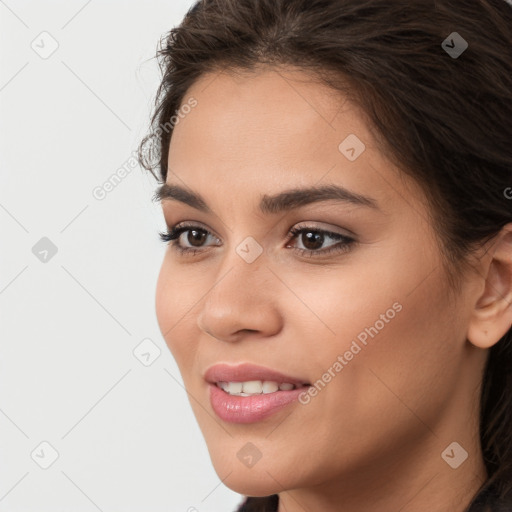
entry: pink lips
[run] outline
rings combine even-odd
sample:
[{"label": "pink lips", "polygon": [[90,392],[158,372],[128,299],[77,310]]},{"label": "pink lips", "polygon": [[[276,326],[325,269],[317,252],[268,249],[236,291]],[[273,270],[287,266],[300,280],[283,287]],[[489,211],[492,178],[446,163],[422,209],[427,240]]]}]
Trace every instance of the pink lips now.
[{"label": "pink lips", "polygon": [[[209,384],[211,406],[218,417],[227,422],[236,423],[251,423],[260,421],[279,411],[292,402],[296,401],[298,397],[304,390],[305,379],[288,376],[268,368],[247,364],[233,366],[224,364],[219,364],[211,367],[205,372],[205,379]],[[216,382],[242,382],[251,380],[272,381],[279,383],[290,383],[300,387],[287,391],[277,391],[272,393],[248,396],[234,396],[227,393],[217,386]]]}]

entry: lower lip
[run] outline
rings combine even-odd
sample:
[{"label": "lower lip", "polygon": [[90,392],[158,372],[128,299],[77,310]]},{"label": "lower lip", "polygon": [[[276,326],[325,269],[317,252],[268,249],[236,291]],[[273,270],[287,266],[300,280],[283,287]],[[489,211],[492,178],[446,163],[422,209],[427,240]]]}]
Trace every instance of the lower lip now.
[{"label": "lower lip", "polygon": [[298,397],[307,387],[298,388],[288,391],[279,391],[271,393],[249,396],[240,396],[230,395],[214,384],[210,384],[210,401],[213,409],[219,418],[227,422],[234,423],[252,423],[260,421],[272,415],[298,399]]}]

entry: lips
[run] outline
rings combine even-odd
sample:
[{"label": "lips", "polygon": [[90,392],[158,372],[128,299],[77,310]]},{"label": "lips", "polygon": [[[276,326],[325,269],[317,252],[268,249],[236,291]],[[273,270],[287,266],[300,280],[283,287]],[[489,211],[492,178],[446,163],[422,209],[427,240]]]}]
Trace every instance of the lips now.
[{"label": "lips", "polygon": [[262,381],[271,381],[281,383],[288,383],[293,384],[297,387],[310,384],[306,379],[287,375],[269,368],[245,363],[233,366],[225,364],[218,364],[211,367],[205,372],[205,380],[210,383],[215,384],[221,382],[241,382],[261,380]]},{"label": "lips", "polygon": [[[264,367],[247,364],[233,366],[224,364],[219,364],[211,367],[205,372],[205,379],[209,384],[209,396],[212,409],[220,419],[232,423],[254,423],[269,417],[286,407],[298,402],[298,397],[310,384],[304,379],[296,376],[292,376]],[[233,387],[242,382],[245,389],[247,383],[253,389],[264,382],[274,387],[266,392],[252,394],[240,393],[232,394]]]}]

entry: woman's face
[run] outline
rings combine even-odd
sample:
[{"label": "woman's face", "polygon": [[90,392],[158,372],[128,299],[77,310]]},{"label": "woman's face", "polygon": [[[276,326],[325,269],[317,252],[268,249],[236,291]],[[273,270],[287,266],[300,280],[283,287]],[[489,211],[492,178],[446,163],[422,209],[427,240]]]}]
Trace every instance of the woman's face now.
[{"label": "woman's face", "polygon": [[[463,299],[450,296],[439,249],[421,190],[384,158],[359,110],[326,87],[312,81],[300,70],[280,68],[236,76],[223,73],[203,75],[188,92],[183,105],[192,97],[198,102],[176,126],[170,147],[167,185],[184,188],[190,195],[162,190],[164,215],[168,227],[186,224],[190,228],[173,241],[190,252],[180,253],[176,246],[167,248],[158,281],[156,303],[159,326],[177,363],[216,470],[226,485],[241,493],[264,496],[285,489],[328,485],[342,477],[353,486],[398,468],[414,471],[434,463],[448,468],[440,454],[454,440],[471,453],[475,445],[468,428],[474,418],[476,376],[483,360],[465,339],[470,309]],[[222,390],[215,382],[232,382]],[[302,386],[289,391],[285,383]],[[191,194],[203,200],[194,202]]]}]

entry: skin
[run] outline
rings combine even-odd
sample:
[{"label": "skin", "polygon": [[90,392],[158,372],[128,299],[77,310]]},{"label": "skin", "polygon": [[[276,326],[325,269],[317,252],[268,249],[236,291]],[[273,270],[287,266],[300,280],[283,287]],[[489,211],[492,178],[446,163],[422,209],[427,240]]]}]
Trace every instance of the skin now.
[{"label": "skin", "polygon": [[[213,73],[202,76],[186,94],[197,99],[198,105],[176,125],[170,146],[168,183],[187,187],[202,196],[214,214],[207,214],[177,200],[162,200],[162,208],[168,227],[187,221],[211,232],[195,255],[181,255],[170,245],[166,252],[157,284],[156,309],[160,329],[176,361],[218,475],[230,489],[251,496],[280,495],[279,512],[311,511],[380,512],[463,511],[486,476],[479,443],[478,416],[480,381],[489,349],[512,324],[512,224],[482,250],[457,294],[449,290],[441,253],[422,190],[386,159],[362,113],[352,104],[297,68],[260,68],[252,74]],[[211,407],[204,373],[213,363],[255,363],[315,383],[349,347],[358,334],[374,324],[396,302],[403,307],[351,361],[305,406],[296,402],[263,421],[251,424],[233,424],[220,421]],[[259,199],[291,188],[335,184],[374,199],[378,209],[329,200],[278,213],[264,214],[258,209]],[[305,236],[287,234],[297,224],[354,236],[357,242],[343,252],[312,256],[299,254],[295,248],[305,248]],[[367,148],[353,163],[337,147],[349,134],[356,134]],[[453,470],[440,455],[454,440],[468,452],[468,458]],[[255,261],[247,264],[235,249],[249,235],[264,249]],[[261,459],[249,469],[237,457],[237,452],[249,441],[261,452]],[[320,249],[332,247],[339,241],[327,237]],[[180,237],[182,246],[192,246],[187,232]]]}]

